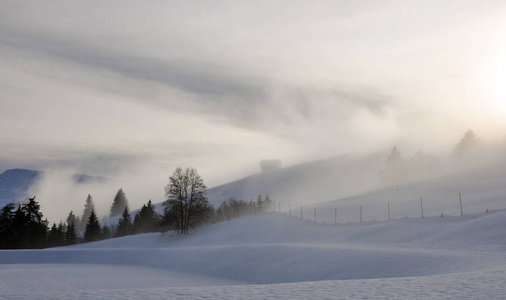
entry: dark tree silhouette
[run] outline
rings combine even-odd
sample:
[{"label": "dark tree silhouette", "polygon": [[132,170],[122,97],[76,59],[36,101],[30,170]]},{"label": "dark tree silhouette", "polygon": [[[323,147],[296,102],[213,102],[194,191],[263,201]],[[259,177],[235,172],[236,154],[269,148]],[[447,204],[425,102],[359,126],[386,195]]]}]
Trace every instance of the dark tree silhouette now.
[{"label": "dark tree silhouette", "polygon": [[100,239],[107,239],[111,238],[112,234],[110,228],[106,225],[108,224],[104,224],[101,230],[101,235]]},{"label": "dark tree silhouette", "polygon": [[14,242],[13,238],[14,239],[12,231],[12,221],[13,221],[15,205],[11,203],[3,207],[0,213],[0,249],[7,249],[11,248]]},{"label": "dark tree silhouette", "polygon": [[48,224],[47,220],[43,220],[43,215],[40,210],[40,206],[36,200],[35,202],[35,197],[29,198],[29,202],[20,208],[23,214],[24,212],[26,224],[26,243],[23,248],[27,248],[36,249],[44,248],[46,243]]},{"label": "dark tree silhouette", "polygon": [[127,207],[125,207],[121,216],[118,222],[117,229],[116,227],[115,237],[119,237],[128,235],[132,233],[132,226],[131,217]]},{"label": "dark tree silhouette", "polygon": [[142,206],[141,210],[137,212],[134,218],[134,225],[133,223],[134,232],[137,233],[153,232],[160,231],[160,225],[159,227],[160,220],[160,216],[156,213],[155,208],[150,199],[147,204]]},{"label": "dark tree silhouette", "polygon": [[169,182],[165,188],[165,193],[167,200],[163,202],[164,210],[164,223],[181,234],[186,233],[191,229],[202,224],[207,221],[213,209],[205,196],[206,186],[202,178],[197,173],[195,169],[189,168],[183,169],[179,166],[169,179]]},{"label": "dark tree silhouette", "polygon": [[65,233],[65,244],[68,245],[73,245],[77,243],[78,241],[78,237],[76,232],[76,228],[74,223],[69,223],[67,226],[67,230]]},{"label": "dark tree silhouette", "polygon": [[87,242],[97,241],[100,237],[101,229],[99,222],[94,209],[92,209],[87,223],[84,235],[84,241]]}]

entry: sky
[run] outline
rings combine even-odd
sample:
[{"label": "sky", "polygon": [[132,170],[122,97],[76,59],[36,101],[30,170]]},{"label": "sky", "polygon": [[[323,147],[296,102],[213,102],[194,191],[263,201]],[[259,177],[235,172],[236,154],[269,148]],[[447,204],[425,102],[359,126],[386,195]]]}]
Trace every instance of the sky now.
[{"label": "sky", "polygon": [[259,161],[263,159],[281,159],[285,165],[348,153],[387,151],[395,144],[405,151],[448,152],[467,129],[471,128],[484,140],[503,140],[506,134],[506,2],[499,0],[415,1],[110,1],[1,1],[0,7],[0,172],[10,168],[47,169],[70,169],[74,172],[118,178],[157,178],[164,183],[177,166],[195,167],[211,187],[260,171]]}]

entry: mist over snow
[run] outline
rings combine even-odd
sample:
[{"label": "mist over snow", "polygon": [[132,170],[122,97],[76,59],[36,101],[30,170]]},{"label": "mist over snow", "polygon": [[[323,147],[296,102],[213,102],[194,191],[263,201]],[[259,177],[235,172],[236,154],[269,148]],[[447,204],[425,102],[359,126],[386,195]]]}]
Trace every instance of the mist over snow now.
[{"label": "mist over snow", "polygon": [[[244,298],[281,299],[335,298],[404,299],[504,299],[506,294],[506,223],[506,4],[505,0],[347,1],[157,1],[128,2],[119,0],[78,2],[1,0],[0,6],[0,206],[34,196],[48,222],[65,221],[70,211],[81,217],[88,194],[92,196],[100,220],[115,225],[119,217],[107,219],[115,195],[120,188],[124,191],[132,214],[150,199],[160,213],[165,196],[163,191],[176,167],[195,168],[206,184],[209,201],[216,207],[232,198],[248,201],[267,194],[274,202],[272,212],[226,221],[192,231],[190,235],[144,234],[46,250],[0,251],[0,297],[11,299],[119,298],[124,299],[240,299]],[[272,163],[261,169],[261,161]]]},{"label": "mist over snow", "polygon": [[161,235],[157,233],[142,234],[90,243],[44,250],[0,251],[0,275],[4,298],[9,299],[28,298],[51,299],[80,298],[108,299],[112,297],[160,299],[203,299],[211,297],[226,299],[251,298],[299,299],[312,297],[338,299],[362,298],[417,299],[435,298],[454,299],[501,299],[505,293],[504,281],[506,277],[504,248],[506,244],[505,228],[505,209],[456,217],[393,220],[389,222],[367,222],[360,224],[327,225],[286,215],[268,213],[223,222],[199,230],[188,236]]}]

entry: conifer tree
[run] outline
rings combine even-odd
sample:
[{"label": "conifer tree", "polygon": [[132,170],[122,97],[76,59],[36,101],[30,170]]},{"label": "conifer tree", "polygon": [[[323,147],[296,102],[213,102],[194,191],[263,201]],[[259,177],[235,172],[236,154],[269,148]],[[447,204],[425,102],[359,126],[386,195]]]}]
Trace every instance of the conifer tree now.
[{"label": "conifer tree", "polygon": [[124,192],[123,192],[122,188],[120,188],[117,193],[113,201],[113,203],[110,210],[110,218],[120,215],[125,210],[123,209],[128,208],[128,202]]},{"label": "conifer tree", "polygon": [[73,245],[77,243],[78,239],[77,233],[76,232],[76,228],[74,223],[71,223],[67,225],[67,230],[65,233],[65,244],[68,245]]},{"label": "conifer tree", "polygon": [[15,207],[14,204],[10,203],[3,207],[0,213],[0,249],[7,249],[11,248],[13,243],[13,239],[11,230],[14,213],[13,211]]},{"label": "conifer tree", "polygon": [[100,236],[101,228],[96,215],[94,209],[92,209],[86,227],[84,235],[84,241],[87,242],[96,241],[98,240]]},{"label": "conifer tree", "polygon": [[137,212],[134,218],[133,228],[135,233],[155,232],[161,230],[159,225],[160,221],[160,216],[156,213],[155,208],[150,199],[147,204],[142,206],[141,210]]},{"label": "conifer tree", "polygon": [[84,207],[83,214],[79,223],[78,225],[76,222],[76,231],[80,231],[84,230],[86,226],[92,211],[94,211],[95,207],[92,196],[89,194],[87,197]]},{"label": "conifer tree", "polygon": [[116,229],[115,236],[115,237],[119,237],[124,236],[131,234],[132,228],[132,226],[131,217],[127,207],[125,207],[121,216],[118,222],[118,225]]},{"label": "conifer tree", "polygon": [[107,239],[111,238],[111,231],[109,227],[108,228],[107,224],[104,224],[101,230],[101,239]]},{"label": "conifer tree", "polygon": [[71,224],[75,224],[74,225],[78,224],[77,219],[74,213],[73,214],[73,210],[72,212],[71,210],[66,220],[66,222],[67,226]]},{"label": "conifer tree", "polygon": [[50,247],[54,247],[63,246],[64,244],[64,236],[65,238],[64,231],[64,227],[63,223],[59,222],[58,227],[54,222],[50,229],[48,233],[47,240],[47,246]]},{"label": "conifer tree", "polygon": [[29,198],[29,202],[20,208],[25,215],[27,234],[27,238],[26,243],[23,248],[37,249],[44,248],[46,242],[47,236],[48,224],[47,220],[43,220],[43,215],[40,211],[40,206],[37,201],[34,201],[35,197]]}]

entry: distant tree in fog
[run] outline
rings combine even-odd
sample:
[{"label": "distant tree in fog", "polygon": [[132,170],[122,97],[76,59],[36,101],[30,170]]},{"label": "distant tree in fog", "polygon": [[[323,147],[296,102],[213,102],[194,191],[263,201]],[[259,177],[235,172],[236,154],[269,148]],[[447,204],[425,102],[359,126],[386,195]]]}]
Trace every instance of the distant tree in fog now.
[{"label": "distant tree in fog", "polygon": [[379,176],[380,182],[384,185],[393,185],[402,182],[406,179],[406,163],[404,159],[401,154],[401,151],[398,150],[397,146],[394,146],[391,150],[390,154],[387,158],[381,171]]},{"label": "distant tree in fog", "polygon": [[78,226],[76,222],[76,227],[77,231],[81,231],[84,230],[90,217],[91,213],[91,212],[95,210],[95,206],[91,195],[88,195],[84,206],[83,214]]},{"label": "distant tree in fog", "polygon": [[87,242],[97,241],[100,237],[101,229],[99,222],[94,209],[92,209],[86,225],[84,236],[84,241]]},{"label": "distant tree in fog", "polygon": [[113,201],[113,203],[110,209],[110,218],[120,215],[125,210],[123,209],[128,208],[128,202],[124,192],[123,192],[122,188],[120,188],[117,193]]},{"label": "distant tree in fog", "polygon": [[458,144],[454,147],[453,153],[452,153],[454,157],[459,158],[468,154],[475,150],[478,145],[479,145],[480,141],[480,140],[474,132],[473,130],[469,129],[463,134]]}]

